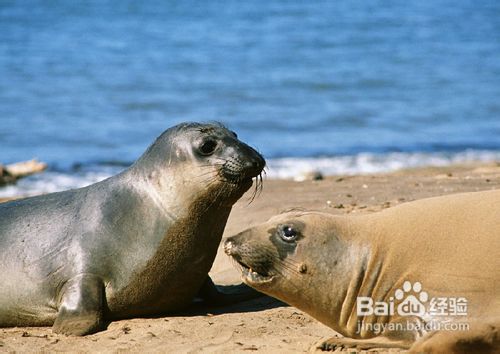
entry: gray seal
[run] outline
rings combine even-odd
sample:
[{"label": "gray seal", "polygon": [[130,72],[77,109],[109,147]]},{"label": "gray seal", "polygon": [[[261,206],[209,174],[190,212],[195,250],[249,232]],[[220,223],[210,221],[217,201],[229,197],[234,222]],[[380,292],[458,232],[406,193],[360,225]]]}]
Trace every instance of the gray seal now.
[{"label": "gray seal", "polygon": [[340,338],[331,338],[322,343],[322,349],[353,348],[364,350],[378,348],[411,348],[417,352],[476,352],[482,348],[500,351],[500,304],[499,295],[500,273],[500,190],[458,194],[415,201],[364,216],[336,216],[322,212],[294,211],[275,216],[268,221],[227,239],[224,245],[226,253],[234,258],[239,265],[244,282],[257,290],[279,299],[304,311],[344,336]]},{"label": "gray seal", "polygon": [[184,123],[166,130],[130,168],[115,176],[87,187],[14,201],[0,205],[0,326],[53,326],[53,332],[76,335],[86,335],[102,329],[108,320],[153,315],[180,310],[189,304],[206,281],[232,206],[252,185],[257,176],[257,186],[262,183],[261,174],[266,162],[259,153],[239,140],[235,133],[218,124]]}]

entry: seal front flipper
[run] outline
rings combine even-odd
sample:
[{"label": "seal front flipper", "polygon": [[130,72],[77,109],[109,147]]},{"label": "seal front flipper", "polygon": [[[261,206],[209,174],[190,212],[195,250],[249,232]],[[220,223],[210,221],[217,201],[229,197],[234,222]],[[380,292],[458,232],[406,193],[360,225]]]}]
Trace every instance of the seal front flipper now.
[{"label": "seal front flipper", "polygon": [[69,335],[74,335],[81,336],[97,332],[103,328],[104,286],[102,279],[92,274],[80,274],[67,282],[63,287],[59,296],[59,311],[56,319],[52,327],[54,332]]},{"label": "seal front flipper", "polygon": [[388,338],[384,337],[378,337],[367,339],[357,339],[342,337],[333,337],[326,340],[322,340],[319,344],[315,346],[315,349],[323,351],[335,351],[338,349],[355,349],[359,350],[382,349],[393,348],[408,349],[411,344],[403,340],[392,340]]},{"label": "seal front flipper", "polygon": [[[214,284],[209,275],[198,292],[198,297],[200,298],[209,305],[220,306],[229,305],[240,302],[251,300],[265,295],[255,290],[244,284],[225,286],[218,286]],[[218,290],[221,288],[227,289],[227,291]]]}]

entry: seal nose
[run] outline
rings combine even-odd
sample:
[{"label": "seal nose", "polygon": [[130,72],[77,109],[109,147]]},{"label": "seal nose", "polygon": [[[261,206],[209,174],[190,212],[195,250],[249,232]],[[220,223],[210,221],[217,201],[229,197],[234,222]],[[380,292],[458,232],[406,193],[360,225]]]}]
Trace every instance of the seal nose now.
[{"label": "seal nose", "polygon": [[227,255],[231,257],[238,262],[242,262],[242,257],[237,243],[234,238],[238,236],[233,236],[225,241],[223,247],[224,251]]},{"label": "seal nose", "polygon": [[233,242],[232,244],[231,240],[226,240],[224,243],[224,251],[229,257],[231,254],[231,250],[233,247]]},{"label": "seal nose", "polygon": [[249,161],[245,163],[245,168],[249,170],[252,174],[256,175],[260,173],[264,167],[264,164],[261,162],[257,160],[253,161]]},{"label": "seal nose", "polygon": [[224,247],[224,252],[229,256],[233,255],[232,254],[233,243],[232,240],[228,239],[224,242],[224,244],[223,249]]},{"label": "seal nose", "polygon": [[265,160],[262,155],[252,148],[248,147],[253,151],[253,155],[249,160],[245,162],[245,167],[249,172],[252,176],[256,176],[260,174],[264,168],[266,164]]}]

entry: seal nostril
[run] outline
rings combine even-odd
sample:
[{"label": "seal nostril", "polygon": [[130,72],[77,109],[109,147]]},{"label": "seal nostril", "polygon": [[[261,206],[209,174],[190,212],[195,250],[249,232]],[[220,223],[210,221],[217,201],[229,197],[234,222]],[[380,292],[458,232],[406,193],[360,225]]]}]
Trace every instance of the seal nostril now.
[{"label": "seal nostril", "polygon": [[227,255],[231,255],[232,251],[231,253],[233,245],[231,241],[226,241],[224,244],[224,251]]},{"label": "seal nostril", "polygon": [[264,167],[264,165],[265,165],[261,159],[257,159],[259,160],[250,161],[246,163],[246,166],[247,168],[252,170],[252,172],[256,172],[257,173],[261,171]]}]

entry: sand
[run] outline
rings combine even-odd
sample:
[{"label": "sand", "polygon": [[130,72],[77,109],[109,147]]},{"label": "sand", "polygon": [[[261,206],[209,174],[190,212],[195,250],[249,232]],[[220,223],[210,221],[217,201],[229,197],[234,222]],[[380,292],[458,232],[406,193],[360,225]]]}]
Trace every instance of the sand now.
[{"label": "sand", "polygon": [[[246,353],[250,351],[258,351],[262,353],[295,353],[308,352],[321,339],[334,335],[333,331],[300,311],[268,297],[258,299],[226,307],[209,308],[198,303],[183,313],[164,317],[127,320],[112,322],[105,331],[81,338],[53,334],[50,328],[16,328],[0,329],[0,352],[168,352],[191,353],[201,352],[222,353]],[[409,170],[388,174],[357,176],[332,176],[319,181],[298,182],[279,180],[266,180],[262,194],[249,204],[251,193],[247,194],[236,204],[230,217],[224,235],[226,237],[266,220],[272,215],[293,207],[298,207],[329,212],[333,214],[360,213],[369,213],[406,202],[427,197],[461,192],[500,189],[500,164],[495,163]],[[211,272],[216,284],[227,285],[239,283],[239,277],[227,256],[219,252]]]}]

